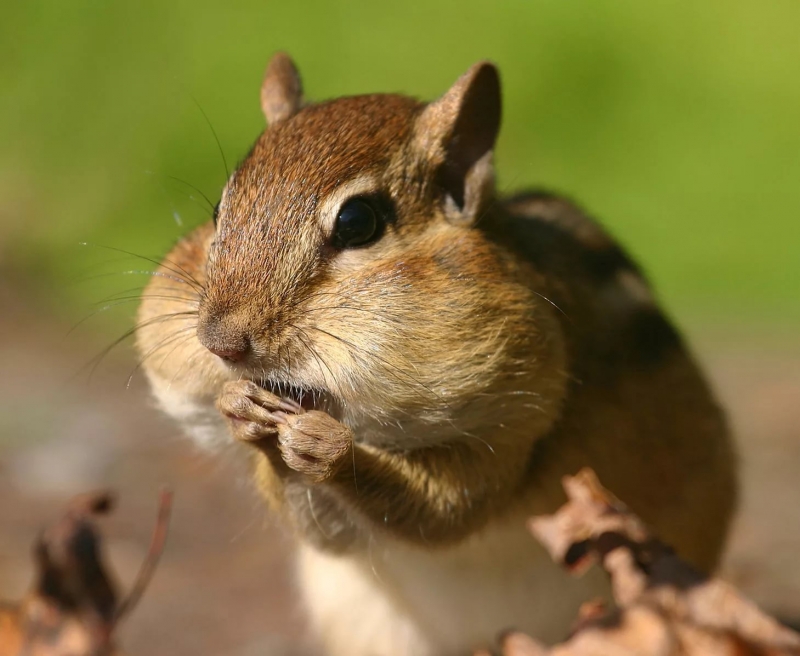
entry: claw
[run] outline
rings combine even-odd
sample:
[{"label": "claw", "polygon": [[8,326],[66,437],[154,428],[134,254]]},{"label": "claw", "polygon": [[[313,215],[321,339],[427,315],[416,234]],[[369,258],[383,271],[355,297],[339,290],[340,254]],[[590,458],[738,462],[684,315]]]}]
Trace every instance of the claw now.
[{"label": "claw", "polygon": [[289,398],[282,398],[252,381],[247,381],[244,386],[242,391],[245,396],[255,403],[269,411],[282,411],[288,414],[303,414],[306,410],[296,401]]},{"label": "claw", "polygon": [[286,413],[281,411],[277,411],[270,413],[270,415],[276,423],[285,424],[289,424],[288,419]]},{"label": "claw", "polygon": [[303,408],[296,400],[285,398],[281,398],[280,409],[287,413],[294,414],[302,414],[306,412],[305,408]]}]

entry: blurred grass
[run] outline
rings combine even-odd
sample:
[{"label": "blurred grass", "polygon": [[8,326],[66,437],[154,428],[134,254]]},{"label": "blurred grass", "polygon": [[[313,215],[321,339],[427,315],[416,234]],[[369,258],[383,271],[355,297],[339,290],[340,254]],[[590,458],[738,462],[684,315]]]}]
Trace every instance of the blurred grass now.
[{"label": "blurred grass", "polygon": [[[763,319],[787,326],[800,321],[800,4],[793,0],[730,0],[688,1],[580,0],[428,1],[424,3],[313,2],[112,2],[52,1],[5,3],[0,40],[0,273],[34,290],[50,304],[69,315],[85,314],[87,304],[102,297],[100,286],[117,292],[140,283],[115,276],[75,284],[87,272],[138,269],[145,263],[119,261],[119,254],[77,244],[103,244],[158,257],[183,231],[204,220],[203,200],[169,175],[193,184],[215,202],[225,178],[220,153],[193,97],[214,124],[230,165],[243,155],[263,127],[257,93],[264,67],[273,50],[288,49],[299,63],[310,98],[379,91],[401,91],[427,99],[439,95],[473,62],[484,57],[500,63],[504,86],[504,126],[498,150],[499,183],[506,189],[544,185],[575,197],[634,250],[673,311],[739,321]],[[115,260],[95,269],[95,262]]]}]

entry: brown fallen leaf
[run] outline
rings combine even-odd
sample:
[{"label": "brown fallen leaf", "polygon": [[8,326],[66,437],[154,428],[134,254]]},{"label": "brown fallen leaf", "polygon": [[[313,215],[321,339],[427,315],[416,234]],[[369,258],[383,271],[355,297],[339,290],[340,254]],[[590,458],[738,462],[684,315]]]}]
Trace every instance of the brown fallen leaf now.
[{"label": "brown fallen leaf", "polygon": [[90,493],[73,499],[61,518],[41,534],[35,545],[36,579],[31,590],[19,605],[0,605],[0,656],[122,656],[113,639],[114,631],[120,620],[132,610],[151,578],[165,543],[172,495],[167,491],[161,493],[159,514],[148,554],[131,591],[121,602],[102,555],[101,536],[96,524],[96,518],[109,512],[114,504],[109,492]]},{"label": "brown fallen leaf", "polygon": [[672,549],[651,535],[645,524],[602,486],[592,470],[584,469],[573,477],[565,477],[563,484],[569,501],[554,514],[530,519],[529,527],[555,560],[577,575],[597,562],[610,574],[616,608],[606,609],[594,602],[584,605],[571,635],[565,642],[548,648],[531,637],[516,633],[507,635],[500,646],[503,656],[710,656],[779,656],[800,655],[800,636],[761,611],[730,585],[718,579],[707,577],[682,560]]}]

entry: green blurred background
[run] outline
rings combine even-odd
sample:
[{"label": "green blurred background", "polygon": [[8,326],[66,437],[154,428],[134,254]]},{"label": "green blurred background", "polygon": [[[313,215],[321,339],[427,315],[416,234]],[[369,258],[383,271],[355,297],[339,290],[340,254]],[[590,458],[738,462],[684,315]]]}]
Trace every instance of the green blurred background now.
[{"label": "green blurred background", "polygon": [[[78,318],[107,292],[133,287],[137,281],[91,275],[139,267],[97,247],[101,244],[159,257],[182,232],[205,219],[203,201],[176,176],[216,201],[225,177],[215,140],[193,98],[213,123],[230,165],[241,158],[264,125],[257,98],[262,72],[272,51],[287,49],[299,63],[309,98],[394,90],[429,99],[439,95],[474,61],[486,57],[500,64],[504,88],[504,124],[497,155],[501,188],[544,186],[568,193],[604,221],[643,262],[672,312],[692,321],[761,322],[790,327],[800,321],[800,36],[800,4],[795,0],[721,0],[695,1],[583,0],[428,1],[423,3],[227,1],[5,2],[0,30],[0,263],[2,277],[57,312]],[[110,322],[128,322],[133,309],[127,306]]]}]

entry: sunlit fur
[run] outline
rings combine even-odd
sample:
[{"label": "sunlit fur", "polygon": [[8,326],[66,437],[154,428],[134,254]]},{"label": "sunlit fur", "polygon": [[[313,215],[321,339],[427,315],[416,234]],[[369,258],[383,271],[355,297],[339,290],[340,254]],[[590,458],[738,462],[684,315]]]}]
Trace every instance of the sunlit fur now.
[{"label": "sunlit fur", "polygon": [[[204,443],[231,442],[214,404],[225,381],[248,377],[277,390],[308,390],[354,434],[353,463],[330,481],[316,485],[281,476],[265,457],[257,457],[256,475],[264,494],[295,528],[299,542],[301,585],[311,620],[330,654],[461,654],[490,644],[499,630],[511,625],[553,640],[563,633],[581,600],[604,590],[597,577],[574,582],[557,570],[525,534],[523,519],[531,513],[552,510],[561,500],[560,477],[589,464],[601,480],[698,565],[710,568],[718,557],[736,496],[733,457],[722,416],[680,339],[658,309],[645,281],[618,246],[574,205],[548,194],[530,194],[502,201],[494,197],[489,157],[472,171],[465,206],[476,215],[459,222],[439,189],[440,143],[429,139],[458,98],[451,90],[450,104],[429,110],[412,99],[388,94],[345,98],[285,113],[262,135],[223,191],[217,227],[202,225],[173,247],[142,298],[138,342],[146,373],[162,406]],[[394,215],[381,238],[368,247],[337,251],[330,246],[331,204],[358,178],[389,200]],[[200,344],[198,332],[207,344],[226,348],[248,341],[252,349],[244,362],[231,367]]]}]

